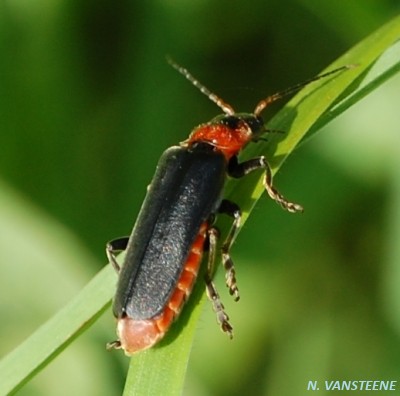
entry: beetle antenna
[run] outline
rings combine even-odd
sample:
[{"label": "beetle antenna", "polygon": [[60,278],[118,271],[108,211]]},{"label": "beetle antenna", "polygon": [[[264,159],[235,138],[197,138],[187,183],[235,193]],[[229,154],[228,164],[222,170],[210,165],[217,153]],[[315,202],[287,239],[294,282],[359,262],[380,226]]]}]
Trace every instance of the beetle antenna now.
[{"label": "beetle antenna", "polygon": [[181,66],[168,56],[167,57],[167,62],[176,70],[181,74],[188,80],[205,95],[219,107],[220,107],[225,114],[230,115],[234,115],[235,113],[234,109],[228,104],[223,101],[222,99],[212,92],[199,81],[185,68]]},{"label": "beetle antenna", "polygon": [[262,111],[270,104],[286,96],[298,91],[302,88],[309,84],[318,80],[337,73],[356,67],[358,65],[350,64],[351,65],[346,65],[325,73],[309,79],[274,94],[269,96],[258,103],[254,111],[254,116],[259,116]]}]

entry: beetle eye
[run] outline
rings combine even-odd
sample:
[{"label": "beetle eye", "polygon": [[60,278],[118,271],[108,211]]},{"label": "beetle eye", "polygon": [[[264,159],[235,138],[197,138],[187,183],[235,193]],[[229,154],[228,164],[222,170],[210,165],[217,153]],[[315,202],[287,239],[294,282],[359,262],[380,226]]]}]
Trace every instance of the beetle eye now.
[{"label": "beetle eye", "polygon": [[246,122],[249,126],[253,134],[257,135],[265,131],[264,123],[263,119],[259,116],[251,116],[245,120]]}]

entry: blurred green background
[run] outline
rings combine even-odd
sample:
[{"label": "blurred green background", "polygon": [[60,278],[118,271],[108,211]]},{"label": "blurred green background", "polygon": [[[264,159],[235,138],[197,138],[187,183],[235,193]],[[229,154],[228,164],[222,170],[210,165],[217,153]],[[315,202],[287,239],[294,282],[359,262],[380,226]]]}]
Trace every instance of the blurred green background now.
[{"label": "blurred green background", "polygon": [[[168,53],[239,111],[251,111],[262,97],[315,75],[343,52],[397,14],[400,8],[397,0],[330,1],[320,2],[311,0],[199,1],[34,1],[13,0],[0,3],[0,275],[1,289],[0,354],[8,353],[68,301],[106,262],[104,250],[106,240],[129,233],[162,150],[186,138],[193,127],[214,117],[220,110],[165,63]],[[284,195],[306,207],[303,215],[289,215],[268,199],[261,199],[239,236],[233,250],[242,300],[234,304],[224,289],[222,271],[217,274],[217,284],[236,331],[232,342],[218,330],[211,307],[207,305],[196,336],[184,390],[184,395],[301,395],[307,393],[307,381],[336,379],[353,380],[378,379],[400,381],[400,172],[400,140],[398,132],[398,105],[400,98],[400,77],[391,80],[294,153],[274,181]],[[115,338],[113,317],[110,311],[19,393],[23,395],[118,395],[122,391],[128,360],[120,353],[105,352],[104,343]],[[279,104],[265,114],[266,119],[279,108]]]}]

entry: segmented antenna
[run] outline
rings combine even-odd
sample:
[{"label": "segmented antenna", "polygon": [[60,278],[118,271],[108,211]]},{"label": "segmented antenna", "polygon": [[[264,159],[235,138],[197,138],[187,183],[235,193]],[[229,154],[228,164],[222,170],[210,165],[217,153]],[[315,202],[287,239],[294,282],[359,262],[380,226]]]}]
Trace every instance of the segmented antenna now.
[{"label": "segmented antenna", "polygon": [[325,73],[309,79],[274,94],[269,96],[258,103],[254,111],[254,116],[259,116],[262,111],[270,104],[283,97],[291,94],[298,91],[305,86],[320,79],[336,73],[356,67],[358,65],[346,65]]},{"label": "segmented antenna", "polygon": [[[356,67],[358,65],[350,64],[335,69],[333,70],[306,80],[293,86],[269,96],[258,103],[253,114],[258,117],[266,107],[272,103],[286,96],[296,92],[311,83],[334,74]],[[222,99],[212,92],[198,80],[185,68],[176,63],[171,57],[167,56],[167,62],[188,80],[205,95],[219,107],[220,107],[225,114],[234,116],[235,112],[232,106],[222,100]]]},{"label": "segmented antenna", "polygon": [[205,95],[219,107],[220,107],[225,114],[230,115],[234,115],[235,113],[234,109],[228,104],[223,101],[222,99],[212,92],[199,81],[185,68],[181,66],[177,63],[171,58],[167,56],[167,62],[188,80]]}]

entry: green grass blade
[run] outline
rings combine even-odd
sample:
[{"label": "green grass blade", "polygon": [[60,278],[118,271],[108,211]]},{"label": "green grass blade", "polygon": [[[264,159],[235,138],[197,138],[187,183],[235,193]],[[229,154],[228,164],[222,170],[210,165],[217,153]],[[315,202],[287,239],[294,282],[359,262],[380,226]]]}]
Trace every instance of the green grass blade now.
[{"label": "green grass blade", "polygon": [[[269,122],[267,127],[287,131],[285,135],[272,135],[268,144],[260,143],[247,149],[245,155],[249,159],[252,155],[266,154],[275,173],[283,162],[308,132],[315,130],[315,126],[323,125],[367,94],[369,90],[374,89],[398,70],[399,55],[393,55],[392,66],[381,68],[375,76],[367,73],[382,54],[400,38],[400,16],[385,25],[345,54],[327,69],[347,64],[358,64],[359,66],[338,76],[322,80],[312,84],[298,94]],[[66,306],[22,344],[0,362],[0,394],[13,393],[49,362],[94,321],[108,306],[115,287],[115,275],[109,266],[103,270]],[[159,346],[132,358],[124,395],[147,395],[151,394],[174,395],[181,393],[190,352],[201,307],[204,300],[203,286],[199,281],[194,294],[180,318]],[[252,175],[244,180],[238,185],[231,183],[227,186],[227,195],[240,204],[244,211],[244,222],[251,208],[264,191],[259,177]],[[368,77],[368,83],[363,85],[363,80]]]},{"label": "green grass blade", "polygon": [[0,361],[0,395],[12,394],[21,387],[63,350],[80,334],[89,328],[104,311],[109,307],[116,281],[116,275],[111,266],[107,266],[96,275],[82,290],[75,298],[13,351]]},{"label": "green grass blade", "polygon": [[356,103],[391,77],[395,75],[400,69],[400,41],[397,41],[374,62],[363,74],[359,84],[355,81],[356,88],[342,100],[341,100],[328,111],[322,115],[320,119],[314,124],[311,131],[307,134],[306,139],[319,130],[337,116],[342,113],[351,106]]}]

